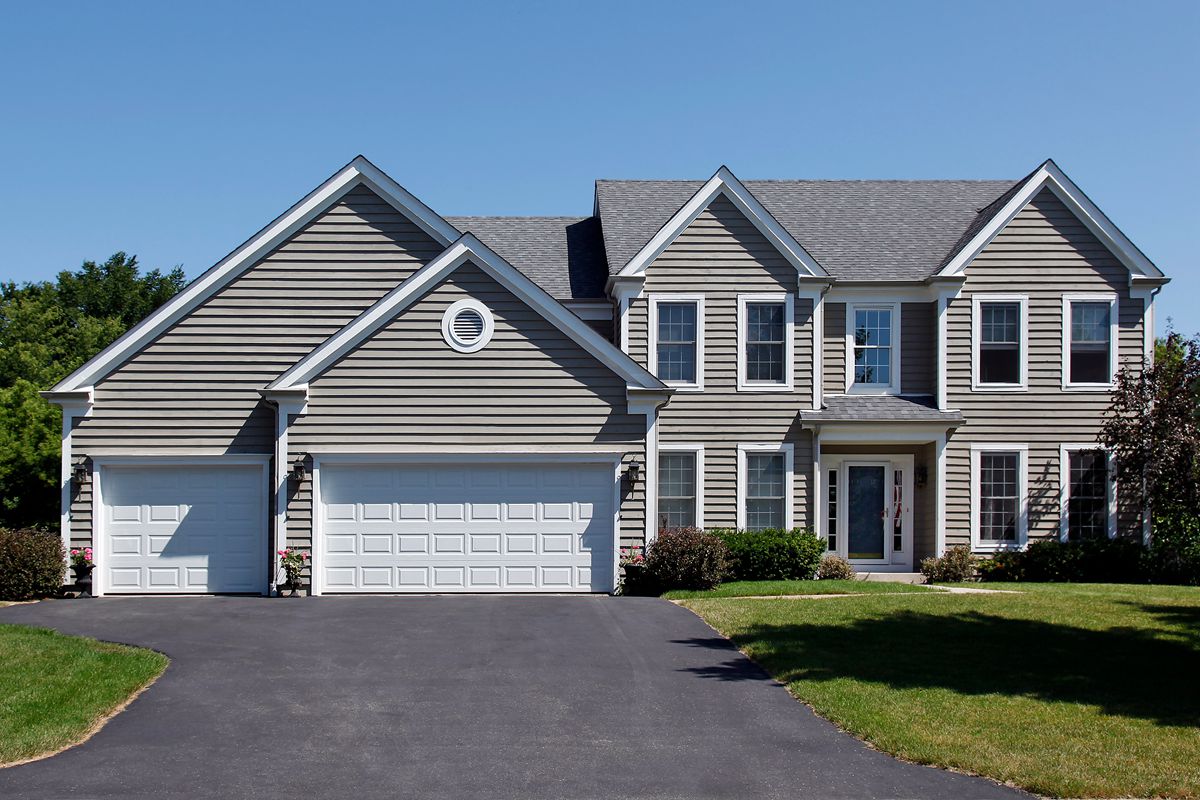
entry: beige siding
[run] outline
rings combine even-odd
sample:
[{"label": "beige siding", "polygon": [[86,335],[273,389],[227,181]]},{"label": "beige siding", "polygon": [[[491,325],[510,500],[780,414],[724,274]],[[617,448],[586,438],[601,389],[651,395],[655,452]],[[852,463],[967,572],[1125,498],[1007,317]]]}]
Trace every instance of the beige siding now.
[{"label": "beige siding", "polygon": [[[1061,385],[1063,328],[1062,294],[1078,292],[1113,292],[1119,296],[1118,351],[1121,365],[1140,366],[1143,352],[1142,300],[1129,298],[1127,270],[1050,191],[1044,191],[1027,206],[968,267],[966,283],[960,296],[952,301],[948,313],[948,400],[950,407],[961,409],[967,421],[953,436],[948,447],[947,545],[970,542],[970,446],[972,442],[1025,442],[1029,447],[1030,539],[1057,535],[1059,523],[1059,445],[1094,442],[1110,397],[1107,393],[1062,391]],[[1027,392],[981,393],[971,391],[971,296],[978,292],[1021,293],[1029,296],[1029,384]],[[1136,510],[1128,509],[1121,522],[1123,528],[1140,531]]]},{"label": "beige siding", "polygon": [[936,391],[936,303],[926,302],[922,303],[903,303],[901,307],[901,394],[916,395],[933,395]]},{"label": "beige siding", "polygon": [[828,301],[824,303],[823,366],[823,390],[825,394],[839,394],[845,392],[846,382],[846,304],[842,302],[837,303]]},{"label": "beige siding", "polygon": [[[432,452],[486,446],[523,450],[538,447],[604,449],[633,454],[642,449],[646,416],[626,413],[626,382],[480,269],[468,263],[310,383],[308,410],[294,422],[288,437],[293,459],[305,453],[416,450]],[[496,320],[492,342],[475,354],[458,353],[442,340],[441,319],[449,305],[470,296],[488,305]],[[309,504],[308,487],[300,487],[300,496],[293,500],[289,534],[295,546],[308,545],[310,525],[300,516]],[[625,522],[627,538],[634,538],[639,516]]]},{"label": "beige siding", "polygon": [[775,393],[738,392],[736,386],[737,342],[737,294],[797,291],[797,271],[727,199],[718,198],[647,269],[643,297],[632,300],[629,312],[630,354],[643,365],[647,364],[648,293],[703,293],[705,300],[705,337],[704,392],[678,392],[660,412],[659,441],[701,443],[705,448],[705,524],[709,527],[730,527],[736,524],[736,454],[738,443],[793,443],[795,461],[795,524],[810,525],[809,487],[812,473],[811,435],[799,429],[797,411],[811,406],[812,379],[812,300],[797,298],[794,304],[794,391]]}]

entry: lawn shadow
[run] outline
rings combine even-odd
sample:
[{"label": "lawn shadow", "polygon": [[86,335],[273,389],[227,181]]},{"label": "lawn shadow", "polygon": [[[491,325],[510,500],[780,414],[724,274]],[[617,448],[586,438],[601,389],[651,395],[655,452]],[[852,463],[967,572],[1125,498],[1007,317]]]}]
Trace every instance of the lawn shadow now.
[{"label": "lawn shadow", "polygon": [[717,636],[672,640],[672,644],[681,644],[693,647],[727,652],[733,657],[728,660],[705,666],[683,668],[679,671],[692,673],[701,677],[725,681],[767,681],[772,680],[771,676],[761,667],[742,655],[727,639]]},{"label": "lawn shadow", "polygon": [[[736,645],[753,649],[756,660],[781,681],[803,680],[820,681],[846,677],[900,689],[938,688],[969,695],[999,694],[1095,705],[1105,713],[1147,719],[1163,725],[1200,726],[1200,693],[1196,688],[1196,676],[1200,674],[1200,649],[1130,627],[1095,630],[1039,621],[1013,619],[976,612],[947,615],[904,610],[839,626],[802,623],[754,626],[733,638]],[[741,679],[737,670],[711,667],[688,670],[700,676],[725,680]],[[683,640],[676,643],[718,649],[717,641]],[[1185,613],[1193,623],[1195,611],[1170,607],[1161,612]]]}]

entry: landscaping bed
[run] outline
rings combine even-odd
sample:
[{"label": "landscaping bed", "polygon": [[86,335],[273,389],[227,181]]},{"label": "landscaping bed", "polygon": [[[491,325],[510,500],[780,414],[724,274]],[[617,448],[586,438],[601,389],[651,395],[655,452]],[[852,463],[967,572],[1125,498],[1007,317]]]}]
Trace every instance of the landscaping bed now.
[{"label": "landscaping bed", "polygon": [[739,581],[723,583],[711,590],[672,590],[663,594],[664,598],[674,600],[733,597],[768,597],[790,595],[841,595],[864,594],[927,593],[934,591],[925,586],[891,582],[856,580],[792,580],[788,581]]}]

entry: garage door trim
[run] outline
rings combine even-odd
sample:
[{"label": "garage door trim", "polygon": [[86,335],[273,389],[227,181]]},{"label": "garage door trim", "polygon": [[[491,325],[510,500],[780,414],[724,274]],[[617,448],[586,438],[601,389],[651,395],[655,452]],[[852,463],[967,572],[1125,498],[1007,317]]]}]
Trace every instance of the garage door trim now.
[{"label": "garage door trim", "polygon": [[[163,466],[187,466],[206,467],[231,466],[259,466],[262,480],[263,510],[269,509],[270,478],[269,473],[270,455],[193,455],[189,456],[104,456],[92,457],[92,545],[95,561],[98,565],[105,563],[107,538],[104,522],[105,518],[103,492],[105,470],[112,469]],[[267,514],[263,513],[261,520],[261,541],[263,552],[262,594],[269,594],[269,578],[267,566],[270,562],[266,555],[269,532]],[[104,576],[105,570],[101,568],[94,571],[93,596],[104,596],[108,589]]]},{"label": "garage door trim", "polygon": [[322,595],[325,589],[322,576],[324,538],[322,528],[325,510],[320,481],[321,463],[359,466],[440,465],[504,464],[521,465],[558,464],[589,464],[609,466],[613,471],[612,508],[612,530],[613,534],[610,585],[616,587],[618,578],[620,542],[621,480],[624,452],[604,451],[600,452],[506,451],[501,452],[453,453],[332,453],[312,454],[312,521],[311,536],[310,593],[314,596]]}]

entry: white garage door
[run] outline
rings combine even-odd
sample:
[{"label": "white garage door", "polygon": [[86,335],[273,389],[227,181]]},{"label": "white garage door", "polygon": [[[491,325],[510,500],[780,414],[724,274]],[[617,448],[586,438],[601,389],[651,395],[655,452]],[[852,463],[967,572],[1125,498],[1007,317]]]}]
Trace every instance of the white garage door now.
[{"label": "white garage door", "polygon": [[552,465],[361,465],[327,464],[320,468],[321,522],[318,557],[324,592],[606,592],[612,590],[614,546],[614,469],[612,465],[563,463]]},{"label": "white garage door", "polygon": [[105,466],[101,471],[102,522],[103,545],[98,554],[98,569],[104,571],[103,589],[110,593],[261,593],[266,585],[265,552],[267,546],[264,474],[263,465],[168,466],[147,467]]}]

